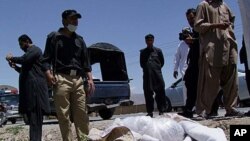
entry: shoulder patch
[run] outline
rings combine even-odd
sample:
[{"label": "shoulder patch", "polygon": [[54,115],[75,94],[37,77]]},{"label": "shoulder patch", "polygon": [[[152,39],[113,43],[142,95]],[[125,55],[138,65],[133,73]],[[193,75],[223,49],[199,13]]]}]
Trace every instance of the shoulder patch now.
[{"label": "shoulder patch", "polygon": [[79,37],[78,39],[75,39],[75,44],[77,47],[81,47],[83,42],[82,41]]}]

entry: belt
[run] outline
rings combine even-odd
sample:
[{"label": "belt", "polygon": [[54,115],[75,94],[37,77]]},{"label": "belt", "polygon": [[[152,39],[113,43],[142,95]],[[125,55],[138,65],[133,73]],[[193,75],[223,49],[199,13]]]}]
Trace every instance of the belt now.
[{"label": "belt", "polygon": [[69,69],[71,70],[57,70],[56,73],[60,73],[72,76],[81,76],[82,75],[82,71],[77,70],[73,69]]}]

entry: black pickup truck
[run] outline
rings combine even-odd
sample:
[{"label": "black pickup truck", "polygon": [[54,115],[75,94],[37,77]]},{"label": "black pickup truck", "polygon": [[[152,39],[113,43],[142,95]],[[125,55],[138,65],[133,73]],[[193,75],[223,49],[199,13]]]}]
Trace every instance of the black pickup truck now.
[{"label": "black pickup truck", "polygon": [[[94,79],[95,86],[96,88],[94,94],[90,95],[87,99],[87,104],[88,112],[93,112],[97,111],[103,119],[107,119],[111,118],[114,112],[116,106],[126,106],[134,104],[130,99],[130,87],[129,83],[130,79],[128,77],[125,58],[123,51],[117,47],[111,44],[107,43],[97,43],[92,45],[88,49],[90,60],[91,66],[96,65],[100,67],[101,78],[97,79]],[[95,77],[96,70],[91,71]]]},{"label": "black pickup truck", "polygon": [[[125,59],[124,52],[117,47],[111,44],[107,43],[97,43],[88,47],[88,51],[90,59],[91,66],[98,66],[99,70],[93,69],[92,73],[94,77],[96,77],[96,73],[100,73],[99,78],[94,78],[95,88],[95,92],[91,95],[87,97],[87,105],[88,113],[94,112],[98,112],[100,116],[104,119],[108,119],[112,117],[114,113],[116,107],[121,106],[128,106],[133,104],[133,101],[130,100],[130,87],[129,83],[130,79],[128,77]],[[54,105],[53,98],[50,99],[51,109],[51,114],[56,116]]]}]

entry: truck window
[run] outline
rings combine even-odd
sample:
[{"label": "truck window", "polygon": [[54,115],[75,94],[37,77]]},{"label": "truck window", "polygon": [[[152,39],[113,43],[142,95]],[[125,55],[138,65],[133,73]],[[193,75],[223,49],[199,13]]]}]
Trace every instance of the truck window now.
[{"label": "truck window", "polygon": [[100,63],[96,63],[92,65],[92,73],[94,81],[102,81],[101,69],[100,68]]}]

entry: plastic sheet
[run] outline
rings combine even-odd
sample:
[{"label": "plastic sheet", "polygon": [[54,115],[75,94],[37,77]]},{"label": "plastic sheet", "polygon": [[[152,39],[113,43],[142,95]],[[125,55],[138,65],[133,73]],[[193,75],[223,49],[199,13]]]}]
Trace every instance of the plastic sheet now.
[{"label": "plastic sheet", "polygon": [[124,127],[125,126],[129,128],[129,129],[142,135],[143,136],[147,135],[147,137],[149,136],[159,140],[162,141],[183,141],[184,137],[184,131],[182,127],[177,122],[172,119],[164,117],[155,118],[151,118],[147,116],[139,116],[137,117],[129,117],[122,120],[121,121]]},{"label": "plastic sheet", "polygon": [[192,141],[192,139],[199,141],[226,141],[226,137],[223,130],[219,128],[209,128],[189,119],[184,118],[175,114],[168,114],[156,118],[152,118],[148,116],[144,116],[128,117],[124,119],[118,119],[120,118],[115,119],[111,126],[107,127],[104,131],[99,131],[95,129],[91,130],[88,136],[91,139],[95,141],[118,141],[116,140],[123,141]]}]

